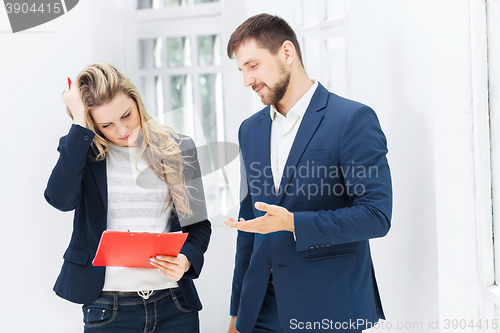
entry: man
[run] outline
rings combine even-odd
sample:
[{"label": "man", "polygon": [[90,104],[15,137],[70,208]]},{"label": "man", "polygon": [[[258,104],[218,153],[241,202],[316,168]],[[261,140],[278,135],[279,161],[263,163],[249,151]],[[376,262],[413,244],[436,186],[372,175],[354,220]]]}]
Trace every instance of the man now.
[{"label": "man", "polygon": [[365,105],[345,99],[327,91],[320,83],[312,81],[305,72],[296,35],[287,23],[279,17],[262,14],[250,18],[235,30],[230,39],[227,50],[230,58],[236,57],[238,68],[243,73],[245,86],[251,86],[268,106],[245,120],[238,131],[242,162],[242,184],[248,186],[248,193],[243,192],[238,222],[231,218],[224,223],[238,230],[237,248],[232,290],[229,332],[290,332],[304,329],[312,331],[335,330],[357,332],[369,328],[384,316],[374,274],[368,239],[383,236],[389,231],[392,206],[392,194],[390,172],[386,157],[386,140],[374,111]]}]

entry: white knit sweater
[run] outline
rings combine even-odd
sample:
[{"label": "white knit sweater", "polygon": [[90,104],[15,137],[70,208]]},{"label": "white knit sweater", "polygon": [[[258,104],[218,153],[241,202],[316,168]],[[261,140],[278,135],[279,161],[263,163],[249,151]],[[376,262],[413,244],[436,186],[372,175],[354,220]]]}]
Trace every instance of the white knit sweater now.
[{"label": "white knit sweater", "polygon": [[[167,220],[171,210],[170,206],[164,213],[165,197],[168,193],[167,185],[155,174],[142,158],[137,161],[139,151],[138,147],[121,147],[111,144],[106,157],[108,196],[108,203],[107,226],[108,230],[143,232],[169,232],[171,222]],[[139,291],[165,289],[178,286],[177,282],[173,281],[151,266],[153,268],[136,268],[106,267],[105,283],[102,290],[109,291]]]}]

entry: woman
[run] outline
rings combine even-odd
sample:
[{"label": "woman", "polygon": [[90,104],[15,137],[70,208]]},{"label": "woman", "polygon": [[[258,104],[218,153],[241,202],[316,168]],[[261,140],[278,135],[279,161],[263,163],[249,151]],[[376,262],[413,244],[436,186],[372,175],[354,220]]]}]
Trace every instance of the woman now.
[{"label": "woman", "polygon": [[[64,97],[68,113],[74,122],[68,134],[60,139],[58,150],[61,155],[49,179],[45,194],[47,202],[61,211],[75,210],[74,226],[70,244],[64,255],[64,264],[53,290],[60,296],[72,302],[83,304],[85,332],[199,332],[198,312],[202,308],[192,280],[199,276],[211,233],[210,223],[207,219],[201,177],[194,143],[190,138],[178,136],[172,129],[160,125],[148,115],[136,88],[128,78],[112,65],[104,63],[90,64],[80,72],[75,83],[66,87]],[[164,232],[181,231],[189,233],[187,239],[178,257],[160,256],[151,259],[152,268],[93,267],[92,263],[102,232],[106,230],[149,232]]]}]

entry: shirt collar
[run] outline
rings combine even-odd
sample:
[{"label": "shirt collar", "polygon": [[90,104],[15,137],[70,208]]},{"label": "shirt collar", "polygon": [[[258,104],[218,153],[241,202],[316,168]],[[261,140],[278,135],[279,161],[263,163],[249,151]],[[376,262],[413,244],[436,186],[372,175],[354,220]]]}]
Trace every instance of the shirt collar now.
[{"label": "shirt collar", "polygon": [[[303,117],[311,101],[313,95],[318,86],[318,81],[313,80],[313,84],[310,88],[294,106],[290,110],[287,114],[293,113],[300,118]],[[271,105],[270,110],[270,114],[271,120],[274,120],[277,114],[279,113],[275,106],[276,105]]]}]

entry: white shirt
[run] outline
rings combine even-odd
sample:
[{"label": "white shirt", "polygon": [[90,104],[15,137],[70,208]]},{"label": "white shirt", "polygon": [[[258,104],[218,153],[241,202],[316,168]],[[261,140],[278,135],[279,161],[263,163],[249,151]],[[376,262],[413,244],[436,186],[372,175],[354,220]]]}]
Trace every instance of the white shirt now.
[{"label": "white shirt", "polygon": [[290,110],[287,114],[286,117],[279,113],[274,105],[271,106],[270,111],[270,115],[272,120],[271,133],[271,165],[275,189],[277,194],[279,188],[284,168],[301,122],[306,111],[311,101],[312,97],[318,86],[318,82],[314,80],[314,84],[310,88],[294,106]]},{"label": "white shirt", "polygon": [[[108,197],[108,203],[107,226],[108,230],[121,231],[148,232],[162,233],[170,230],[169,216],[171,211],[170,207],[164,212],[165,196],[169,194],[167,184],[159,178],[142,158],[137,161],[139,154],[139,147],[120,147],[110,143],[106,158]],[[140,268],[106,267],[105,282],[103,290],[108,291],[136,291],[155,290],[178,287],[177,283],[162,274],[158,269]]]}]

